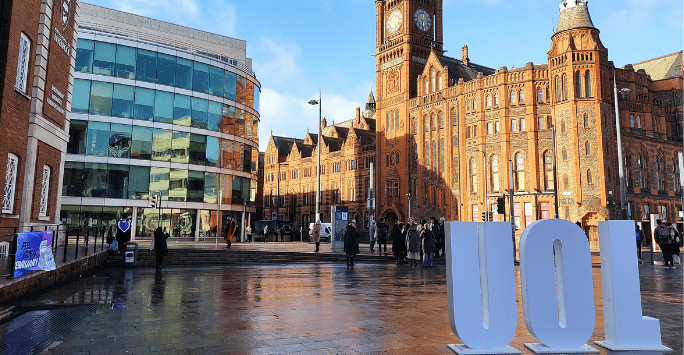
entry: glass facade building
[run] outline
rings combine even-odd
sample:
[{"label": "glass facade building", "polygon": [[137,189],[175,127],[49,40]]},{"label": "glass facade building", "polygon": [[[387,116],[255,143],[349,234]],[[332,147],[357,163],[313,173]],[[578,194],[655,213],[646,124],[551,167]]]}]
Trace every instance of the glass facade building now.
[{"label": "glass facade building", "polygon": [[[76,58],[71,120],[63,183],[61,220],[72,225],[82,224],[86,215],[90,215],[95,226],[110,226],[118,219],[126,217],[132,219],[136,238],[148,238],[158,225],[167,228],[173,237],[196,241],[215,237],[214,232],[230,215],[240,224],[248,223],[255,209],[258,150],[259,98],[260,85],[247,62],[200,48],[194,38],[188,40],[191,44],[181,45],[175,40],[173,45],[149,40],[143,35],[130,36],[130,29],[104,31],[87,24],[80,29]],[[161,196],[162,210],[151,208],[151,198],[155,195]],[[197,31],[172,25],[186,31]],[[204,48],[215,48],[210,42]]]}]

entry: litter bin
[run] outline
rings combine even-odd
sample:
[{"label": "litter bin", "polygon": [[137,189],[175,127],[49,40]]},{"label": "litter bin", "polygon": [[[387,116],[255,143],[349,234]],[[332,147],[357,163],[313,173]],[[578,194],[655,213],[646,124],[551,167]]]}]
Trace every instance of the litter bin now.
[{"label": "litter bin", "polygon": [[138,244],[133,242],[127,242],[126,244],[125,242],[126,248],[126,249],[124,253],[124,266],[127,267],[136,267],[137,265],[138,248]]}]

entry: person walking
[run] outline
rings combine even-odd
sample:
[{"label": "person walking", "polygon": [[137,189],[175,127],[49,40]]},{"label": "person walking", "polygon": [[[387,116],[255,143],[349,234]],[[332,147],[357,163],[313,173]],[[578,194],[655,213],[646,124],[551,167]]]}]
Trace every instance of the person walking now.
[{"label": "person walking", "polygon": [[420,258],[420,233],[418,230],[418,225],[412,220],[410,220],[411,225],[408,232],[408,236],[407,240],[408,250],[407,257],[409,261],[411,267],[416,267]]},{"label": "person walking", "polygon": [[168,250],[167,241],[169,234],[164,232],[160,226],[154,231],[154,246],[156,258],[156,268],[161,270],[163,260],[165,255],[166,255]]},{"label": "person walking", "polygon": [[423,230],[421,234],[422,243],[423,249],[423,267],[427,267],[429,268],[433,267],[433,258],[435,251],[435,238],[432,229],[434,226],[432,223],[433,218]]},{"label": "person walking", "polygon": [[375,245],[378,239],[377,230],[378,230],[377,225],[375,220],[371,220],[370,226],[369,229],[370,249],[371,253],[375,253]]},{"label": "person walking", "polygon": [[[680,248],[681,242],[681,237],[679,232],[677,229],[675,224],[669,223],[668,228],[669,226],[670,231],[671,247],[671,251],[673,255],[674,264],[681,264]],[[676,256],[676,261],[675,259]]]},{"label": "person walking", "polygon": [[319,252],[320,242],[320,235],[321,229],[322,227],[320,222],[316,222],[311,232],[312,243],[313,242],[314,242],[316,247],[314,252]]},{"label": "person walking", "polygon": [[223,232],[226,246],[225,248],[230,248],[233,242],[233,240],[236,230],[237,227],[232,217],[229,216]]},{"label": "person walking", "polygon": [[354,258],[359,252],[359,235],[356,229],[356,223],[353,219],[347,226],[344,236],[344,251],[346,255],[347,262],[347,266],[354,266]]},{"label": "person walking", "polygon": [[445,252],[445,218],[441,217],[438,222],[439,234],[435,236],[436,242],[436,250],[435,255],[436,257],[443,256],[444,256]]},{"label": "person walking", "polygon": [[656,220],[657,225],[656,230],[656,240],[662,251],[664,262],[664,267],[673,267],[673,263],[671,242],[670,230],[660,219]]},{"label": "person walking", "polygon": [[402,229],[404,228],[403,224],[399,224],[394,227],[392,231],[392,235],[393,239],[392,248],[393,254],[396,259],[396,264],[400,265],[402,261],[406,256],[406,246],[405,233]]},{"label": "person walking", "polygon": [[387,224],[385,223],[384,218],[380,218],[378,225],[377,223],[378,245],[378,250],[379,254],[382,253],[382,247],[384,244],[384,255],[388,255],[387,250],[387,241],[389,232],[389,228]]},{"label": "person walking", "polygon": [[637,255],[639,260],[643,259],[642,258],[642,243],[644,239],[644,235],[638,224],[637,224],[635,228],[636,237]]}]

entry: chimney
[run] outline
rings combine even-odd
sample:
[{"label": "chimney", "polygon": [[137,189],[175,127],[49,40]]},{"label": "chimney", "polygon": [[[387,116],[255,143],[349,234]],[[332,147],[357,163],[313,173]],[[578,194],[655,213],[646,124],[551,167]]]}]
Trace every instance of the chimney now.
[{"label": "chimney", "polygon": [[356,123],[360,123],[361,112],[360,107],[357,106],[356,111]]},{"label": "chimney", "polygon": [[462,62],[467,66],[469,65],[468,48],[467,44],[462,47]]},{"label": "chimney", "polygon": [[325,117],[323,118],[322,119],[321,124],[321,128],[326,128],[327,126],[327,121]]}]

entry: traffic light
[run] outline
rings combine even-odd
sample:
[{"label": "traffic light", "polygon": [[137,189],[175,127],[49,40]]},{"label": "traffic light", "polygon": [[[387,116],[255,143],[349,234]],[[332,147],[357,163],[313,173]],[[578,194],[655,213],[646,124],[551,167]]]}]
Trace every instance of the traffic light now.
[{"label": "traffic light", "polygon": [[155,195],[157,194],[153,195],[152,194],[150,204],[152,208],[157,209],[159,208],[159,195]]},{"label": "traffic light", "polygon": [[505,198],[503,197],[499,197],[497,200],[497,210],[498,214],[505,214],[505,206],[506,208]]},{"label": "traffic light", "polygon": [[481,213],[482,217],[482,221],[484,222],[488,221],[487,216],[488,218],[488,212],[485,211]]}]

